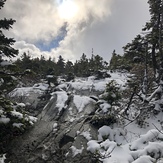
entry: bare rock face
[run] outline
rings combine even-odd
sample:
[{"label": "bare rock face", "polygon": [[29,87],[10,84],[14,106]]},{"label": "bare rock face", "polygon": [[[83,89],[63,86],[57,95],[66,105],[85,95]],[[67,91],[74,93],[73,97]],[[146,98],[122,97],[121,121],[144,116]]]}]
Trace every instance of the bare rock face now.
[{"label": "bare rock face", "polygon": [[[49,101],[38,116],[38,120],[36,124],[28,131],[23,135],[12,141],[10,147],[8,147],[7,162],[18,163],[61,163],[90,162],[90,155],[87,150],[87,144],[88,140],[92,139],[97,139],[97,130],[89,122],[90,117],[94,114],[96,106],[96,100],[87,96],[79,95],[79,91],[77,95],[73,93],[68,93],[62,90],[63,91],[56,91],[51,94],[52,95]],[[85,94],[90,94],[89,90],[85,90]]]}]

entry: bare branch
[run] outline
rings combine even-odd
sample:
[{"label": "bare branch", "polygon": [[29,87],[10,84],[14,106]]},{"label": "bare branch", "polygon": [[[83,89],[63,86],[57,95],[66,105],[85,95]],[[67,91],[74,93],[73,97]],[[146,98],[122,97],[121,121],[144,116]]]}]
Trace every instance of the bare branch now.
[{"label": "bare branch", "polygon": [[153,122],[152,124],[162,135],[163,133]]}]

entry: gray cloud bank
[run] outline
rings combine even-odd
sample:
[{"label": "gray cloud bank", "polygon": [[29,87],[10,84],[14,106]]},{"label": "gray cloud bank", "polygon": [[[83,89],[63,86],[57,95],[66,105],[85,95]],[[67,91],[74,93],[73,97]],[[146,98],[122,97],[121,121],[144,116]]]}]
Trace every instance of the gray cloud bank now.
[{"label": "gray cloud bank", "polygon": [[[140,33],[142,28],[146,21],[150,19],[148,8],[147,0],[86,0],[67,0],[75,3],[78,8],[78,12],[74,16],[73,18],[66,20],[60,17],[58,10],[59,4],[57,0],[30,0],[26,1],[18,0],[7,0],[4,8],[0,12],[0,16],[1,18],[5,17],[10,18],[10,17],[16,20],[16,22],[13,27],[13,29],[6,34],[18,40],[14,46],[19,49],[21,54],[25,51],[29,51],[34,57],[39,57],[41,54],[47,57],[51,56],[56,58],[61,54],[66,60],[68,59],[74,61],[80,57],[84,52],[89,58],[91,55],[91,51],[94,47],[94,53],[102,56],[105,60],[109,61],[111,54],[114,49],[119,53],[122,53],[122,46],[131,41],[136,35]],[[51,51],[42,51],[36,47],[37,42],[41,41],[45,44],[49,44],[53,40],[61,34],[61,29],[65,23],[67,21],[66,32],[67,32],[63,39],[59,43],[59,47],[51,47]]]}]

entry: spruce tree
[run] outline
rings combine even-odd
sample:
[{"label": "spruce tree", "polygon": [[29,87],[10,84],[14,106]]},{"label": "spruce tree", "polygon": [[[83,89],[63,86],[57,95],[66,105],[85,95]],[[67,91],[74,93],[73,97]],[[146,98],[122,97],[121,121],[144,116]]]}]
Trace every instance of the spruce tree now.
[{"label": "spruce tree", "polygon": [[[33,123],[33,119],[35,121],[36,119],[27,115],[23,110],[21,106],[19,106],[16,102],[12,102],[8,100],[6,95],[8,92],[7,90],[12,86],[14,81],[16,80],[15,76],[17,72],[14,72],[9,68],[15,66],[4,59],[4,57],[6,58],[10,58],[15,56],[18,54],[18,50],[15,49],[11,46],[13,45],[15,41],[13,38],[9,38],[4,35],[3,31],[5,30],[9,30],[12,26],[15,21],[16,20],[9,19],[3,18],[5,19],[0,20],[0,92],[0,143],[0,154],[8,152],[6,150],[6,148],[12,139],[17,138],[15,137],[23,133],[28,126]],[[5,2],[5,0],[0,0],[0,9],[4,6]]]},{"label": "spruce tree", "polygon": [[62,56],[60,55],[58,60],[56,64],[57,66],[57,75],[60,75],[64,73],[65,69],[65,62]]},{"label": "spruce tree", "polygon": [[[148,0],[150,11],[151,18],[149,22],[148,21],[143,29],[143,30],[148,32],[147,36],[146,34],[146,39],[149,44],[149,45],[151,49],[151,56],[153,64],[154,73],[161,78],[160,75],[162,74],[163,64],[163,50],[162,52],[163,46],[163,0]],[[159,75],[157,74],[158,72],[159,74]]]},{"label": "spruce tree", "polygon": [[155,76],[157,82],[159,83],[162,77],[163,71],[163,0],[148,0],[149,8],[149,10],[151,17],[150,21],[146,23],[144,28],[142,29],[143,31],[144,36],[140,35],[137,35],[133,41],[125,46],[124,47],[124,48],[125,53],[124,58],[131,61],[129,62],[132,63],[132,59],[134,62],[136,58],[137,62],[139,58],[139,61],[143,63],[143,62],[152,66]]},{"label": "spruce tree", "polygon": [[[9,38],[4,35],[3,31],[11,29],[13,24],[14,24],[15,20],[11,19],[7,19],[5,18],[0,20],[0,78],[1,82],[0,86],[1,90],[1,93],[5,91],[2,90],[5,89],[12,85],[11,77],[12,76],[8,73],[12,71],[10,69],[12,64],[7,61],[4,60],[4,56],[6,58],[10,58],[14,57],[18,54],[18,50],[14,49],[12,46],[15,42],[16,41],[12,38]],[[0,9],[4,6],[5,2],[5,0],[0,0]],[[6,85],[7,83],[7,87]]]},{"label": "spruce tree", "polygon": [[[142,83],[138,83],[142,86],[141,87],[139,94],[142,100],[146,102],[149,102],[153,97],[157,97],[157,99],[161,99],[163,95],[163,43],[163,0],[148,0],[149,8],[149,10],[151,17],[150,21],[146,23],[145,27],[142,29],[143,31],[144,36],[143,37],[139,35],[132,41],[133,42],[128,44],[124,47],[125,53],[124,58],[129,59],[127,58],[132,58],[136,55],[144,57],[143,58],[143,62],[135,67],[134,65],[132,69],[137,68],[138,70],[139,76],[141,76],[141,69],[144,69],[144,74],[141,78]],[[159,88],[154,91],[150,97],[146,98],[146,96],[150,93],[151,89],[152,88],[149,87],[154,85],[158,87]],[[151,71],[151,67],[153,68],[153,72]],[[143,66],[145,68],[140,68]]]},{"label": "spruce tree", "polygon": [[[1,60],[3,56],[12,57],[16,56],[18,54],[18,50],[14,49],[12,46],[15,42],[16,41],[12,38],[9,38],[5,36],[2,30],[9,30],[15,22],[16,21],[12,19],[8,19],[4,18],[5,19],[1,19],[0,22],[0,54]],[[0,10],[3,7],[6,0],[0,0]]]},{"label": "spruce tree", "polygon": [[125,52],[125,56],[124,54],[125,59],[129,60],[131,62],[129,63],[138,62],[144,62],[145,60],[145,54],[146,46],[144,36],[143,38],[140,34],[136,36],[132,42],[127,44],[127,45],[123,47]]},{"label": "spruce tree", "polygon": [[65,72],[66,74],[73,73],[73,63],[72,62],[68,60],[65,65]]}]

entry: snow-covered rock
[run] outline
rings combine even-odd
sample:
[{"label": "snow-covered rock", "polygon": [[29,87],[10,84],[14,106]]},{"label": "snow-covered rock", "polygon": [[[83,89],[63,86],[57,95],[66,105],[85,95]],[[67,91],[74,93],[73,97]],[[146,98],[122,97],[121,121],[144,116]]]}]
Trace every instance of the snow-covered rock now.
[{"label": "snow-covered rock", "polygon": [[44,107],[44,101],[46,102],[44,98],[40,99],[40,97],[48,95],[47,94],[49,85],[44,83],[36,83],[38,84],[35,84],[31,87],[26,87],[16,88],[8,94],[8,97],[12,100],[18,103],[18,105],[22,107],[27,108],[29,112],[31,112],[35,117],[40,111],[41,108],[42,110],[42,104]]},{"label": "snow-covered rock", "polygon": [[[98,116],[97,111],[97,103],[103,112],[99,114],[103,114],[106,115],[111,107],[110,105],[103,101],[98,101],[101,95],[104,91],[108,82],[114,79],[120,86],[122,90],[125,89],[127,79],[125,74],[113,73],[111,78],[97,80],[93,77],[85,78],[79,78],[72,82],[63,82],[55,88],[55,91],[51,93],[51,97],[48,102],[44,107],[42,111],[38,116],[38,120],[31,130],[12,142],[9,150],[10,154],[7,160],[19,163],[42,163],[46,162],[76,163],[93,162],[100,161],[104,163],[153,163],[155,162],[160,163],[163,156],[163,134],[156,129],[152,129],[152,123],[157,124],[158,119],[154,118],[152,119],[149,127],[141,130],[140,129],[135,122],[126,125],[124,121],[122,124],[104,125],[100,127],[95,126],[90,123],[91,120],[95,115]],[[32,97],[34,100],[33,92],[39,95],[45,91],[47,87],[42,88],[42,85],[36,85],[32,88],[22,88],[14,90],[10,95],[11,97],[18,96]],[[16,124],[15,122],[14,126],[18,128],[22,124]],[[19,118],[21,115],[14,113],[13,114]],[[160,113],[160,120],[162,116],[162,113]],[[25,102],[22,103],[30,102],[29,100]]]}]

